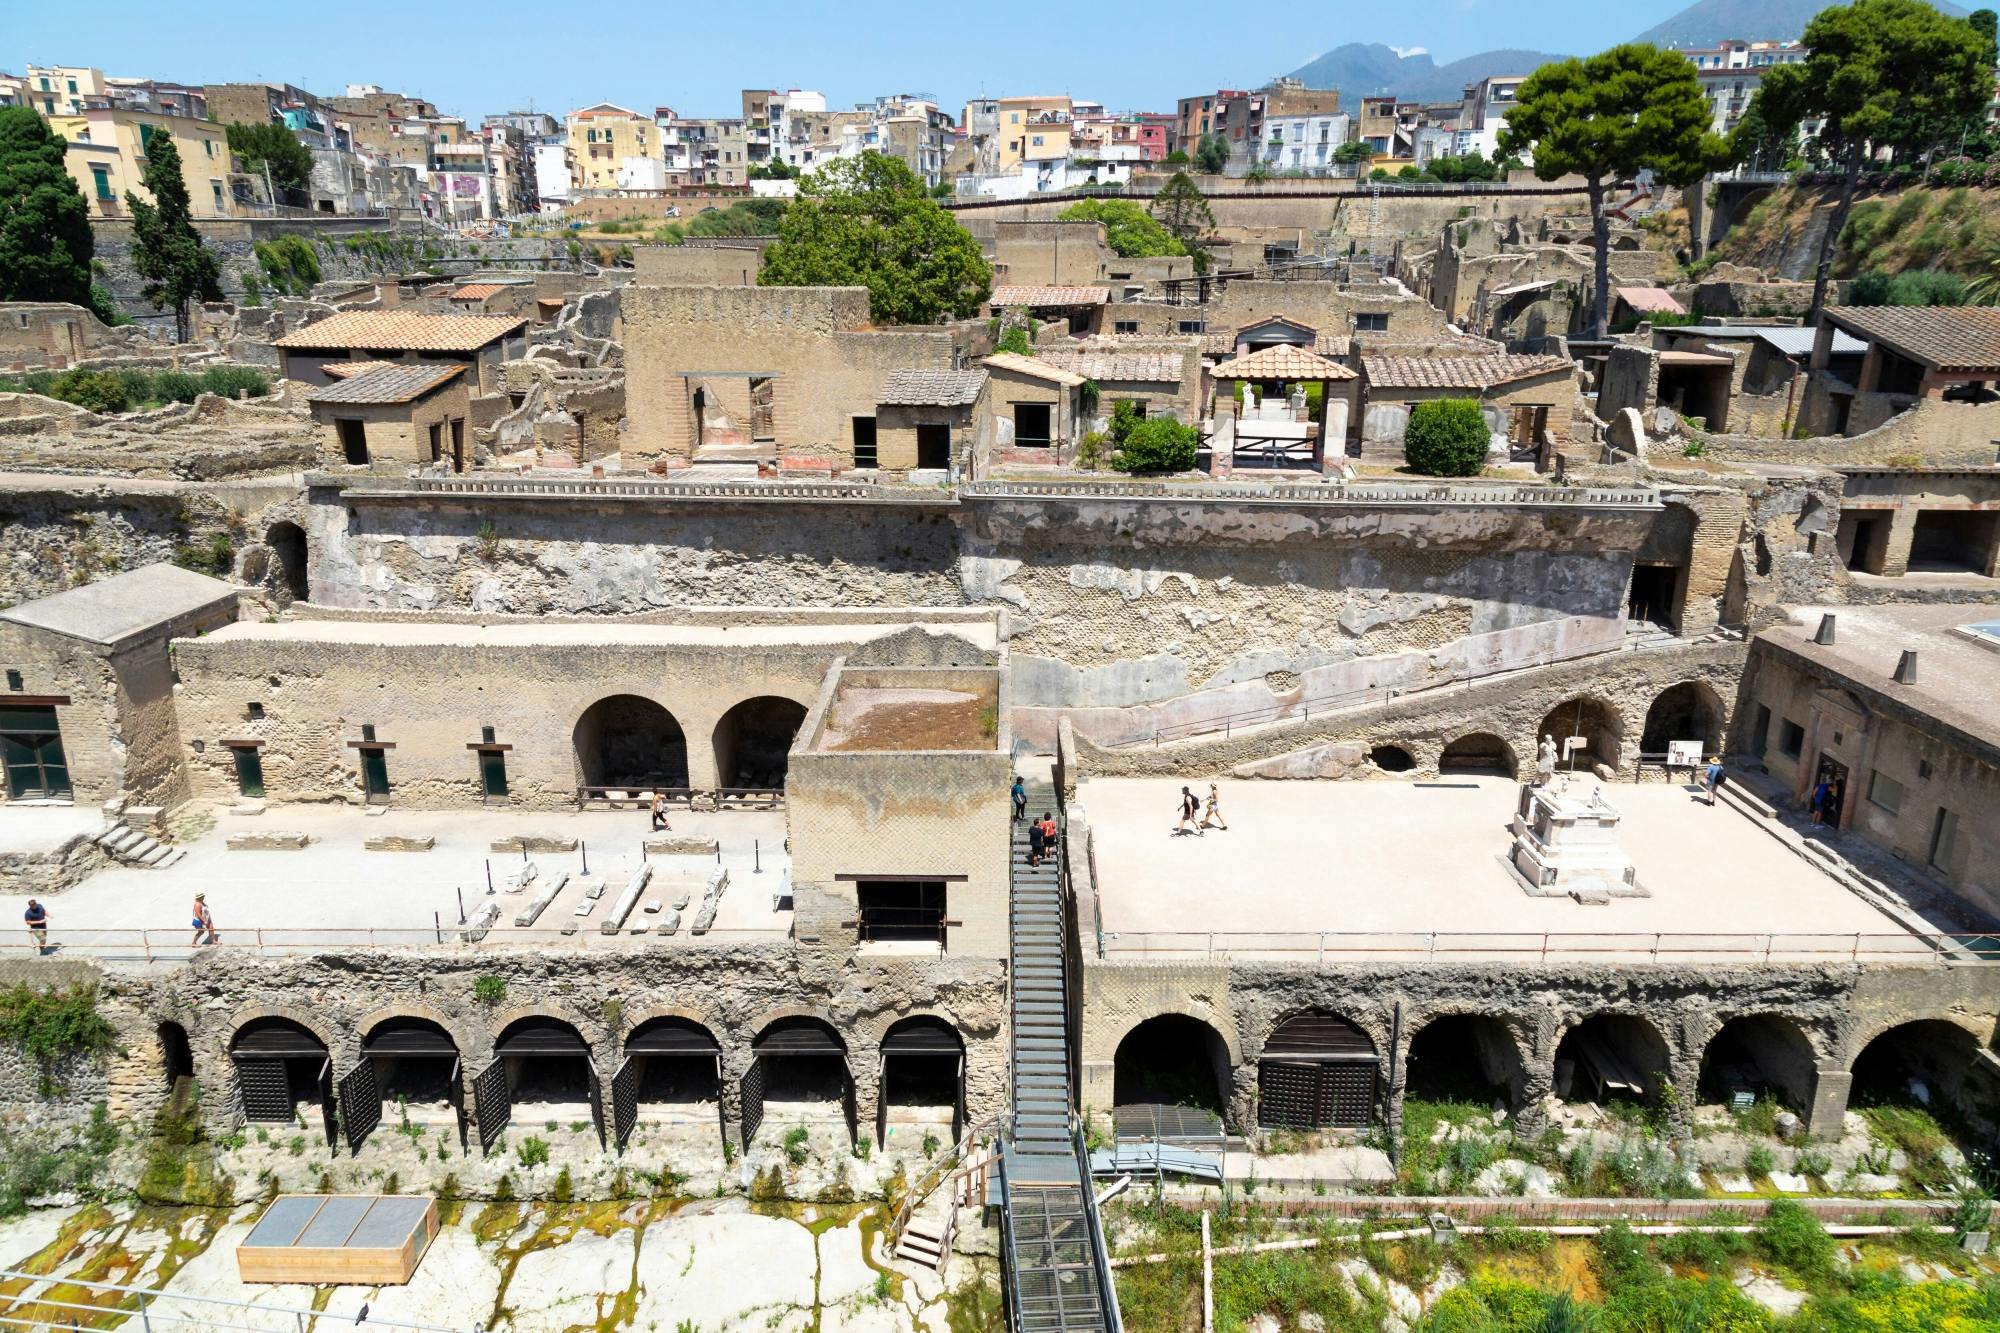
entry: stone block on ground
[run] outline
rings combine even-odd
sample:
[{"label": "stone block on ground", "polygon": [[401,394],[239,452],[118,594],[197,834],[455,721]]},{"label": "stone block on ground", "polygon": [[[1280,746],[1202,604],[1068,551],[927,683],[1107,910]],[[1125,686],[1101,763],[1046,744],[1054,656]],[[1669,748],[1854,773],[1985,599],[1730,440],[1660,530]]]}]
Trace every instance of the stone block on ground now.
[{"label": "stone block on ground", "polygon": [[496,853],[568,853],[578,851],[578,840],[574,837],[544,835],[518,835],[491,841],[490,850]]},{"label": "stone block on ground", "polygon": [[247,799],[236,802],[224,810],[224,814],[233,817],[258,817],[266,814],[267,806],[264,800]]},{"label": "stone block on ground", "polygon": [[364,849],[370,851],[407,852],[427,852],[433,849],[436,840],[432,836],[384,835],[364,840]]},{"label": "stone block on ground", "polygon": [[524,928],[532,926],[570,879],[567,872],[558,872],[549,878],[534,898],[515,918],[515,926]]},{"label": "stone block on ground", "polygon": [[485,939],[490,929],[498,919],[500,911],[498,903],[488,902],[480,905],[473,913],[462,933],[464,939],[470,942],[478,942]]},{"label": "stone block on ground", "polygon": [[512,872],[504,876],[502,882],[502,891],[512,893],[524,891],[539,875],[538,863],[528,861]]},{"label": "stone block on ground", "polygon": [[229,850],[303,850],[311,840],[306,833],[295,831],[269,830],[228,835],[226,845]]},{"label": "stone block on ground", "polygon": [[1809,1193],[1811,1188],[1809,1181],[1805,1176],[1788,1172],[1774,1170],[1769,1173],[1769,1179],[1773,1187],[1784,1193]]},{"label": "stone block on ground", "polygon": [[1644,458],[1647,439],[1644,421],[1639,409],[1628,407],[1615,414],[1608,424],[1607,439],[1613,448],[1636,457]]},{"label": "stone block on ground", "polygon": [[648,855],[692,855],[713,856],[717,854],[718,844],[715,838],[690,835],[668,835],[645,838],[644,845]]}]

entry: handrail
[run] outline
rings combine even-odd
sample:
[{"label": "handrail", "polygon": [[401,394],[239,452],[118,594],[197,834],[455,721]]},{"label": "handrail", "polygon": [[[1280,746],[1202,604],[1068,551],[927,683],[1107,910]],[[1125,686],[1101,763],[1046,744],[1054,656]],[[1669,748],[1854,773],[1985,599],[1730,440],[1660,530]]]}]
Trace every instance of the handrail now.
[{"label": "handrail", "polygon": [[1079,1125],[1073,1131],[1073,1142],[1082,1184],[1081,1197],[1090,1234],[1090,1248],[1099,1288],[1107,1333],[1122,1333],[1122,1315],[1118,1304],[1117,1287],[1109,1266],[1109,1243],[1104,1231],[1097,1203],[1084,1133]]},{"label": "handrail", "polygon": [[[195,946],[191,927],[111,929],[58,929],[48,932],[49,944],[59,956],[74,955],[113,964],[181,963],[204,951],[249,952],[261,956],[277,956],[325,950],[375,949],[495,951],[515,948],[588,950],[660,948],[652,933],[605,935],[594,924],[571,931],[496,923],[486,927],[441,921],[432,927],[291,927],[218,925],[218,944]],[[663,937],[680,947],[776,943],[792,938],[791,924],[768,926],[714,928],[698,934],[684,929]],[[38,947],[31,937],[0,934],[0,960],[30,953]]]},{"label": "handrail", "polygon": [[975,1140],[984,1137],[997,1137],[1002,1116],[996,1115],[967,1129],[950,1152],[935,1160],[908,1189],[891,1222],[889,1230],[889,1249],[893,1252],[917,1207],[921,1206],[967,1154]]},{"label": "handrail", "polygon": [[1122,955],[1218,958],[1309,955],[1320,965],[1331,959],[1378,959],[1384,961],[1536,961],[1610,955],[1649,961],[1732,960],[1740,963],[1793,965],[1801,961],[1916,962],[1946,966],[2000,965],[2000,936],[1979,933],[1611,932],[1559,931],[1282,931],[1106,932],[1106,958]]}]

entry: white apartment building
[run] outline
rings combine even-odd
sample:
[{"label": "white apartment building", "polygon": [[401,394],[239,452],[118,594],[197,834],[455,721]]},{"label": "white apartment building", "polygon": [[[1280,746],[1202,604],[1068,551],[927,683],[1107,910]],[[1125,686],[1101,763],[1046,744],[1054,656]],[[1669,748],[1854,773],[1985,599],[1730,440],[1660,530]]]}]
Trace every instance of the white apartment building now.
[{"label": "white apartment building", "polygon": [[1280,115],[1267,116],[1264,123],[1265,147],[1263,161],[1267,170],[1275,172],[1302,170],[1316,174],[1330,171],[1334,165],[1334,152],[1350,138],[1352,122],[1348,113],[1286,116]]}]

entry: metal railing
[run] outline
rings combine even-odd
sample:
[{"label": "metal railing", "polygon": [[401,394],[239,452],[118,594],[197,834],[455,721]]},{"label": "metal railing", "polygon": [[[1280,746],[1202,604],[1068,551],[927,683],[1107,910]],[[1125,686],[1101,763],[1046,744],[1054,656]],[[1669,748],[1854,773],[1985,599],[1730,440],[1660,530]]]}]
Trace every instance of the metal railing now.
[{"label": "metal railing", "polygon": [[[100,1326],[99,1321],[120,1317],[140,1329],[189,1328],[204,1330],[241,1330],[245,1333],[300,1333],[326,1323],[357,1324],[430,1333],[466,1333],[451,1326],[396,1319],[365,1313],[366,1300],[353,1312],[309,1309],[189,1294],[1,1269],[0,1281],[22,1284],[23,1294],[8,1300],[0,1317],[0,1328],[42,1330]],[[62,1312],[54,1316],[28,1317],[29,1312]],[[30,1296],[24,1293],[39,1289],[45,1294]]]},{"label": "metal railing", "polygon": [[[219,923],[217,944],[194,945],[191,927],[111,929],[50,930],[47,940],[54,957],[87,957],[111,964],[178,963],[204,951],[253,953],[260,956],[369,949],[478,951],[531,948],[541,951],[658,948],[666,941],[688,946],[779,943],[792,937],[792,925],[714,928],[698,934],[684,928],[671,935],[659,933],[603,935],[599,922],[579,921],[574,929],[511,926],[504,920],[484,927],[441,920],[432,927],[241,927]],[[34,955],[35,942],[24,933],[0,937],[0,959]]]},{"label": "metal railing", "polygon": [[996,1115],[967,1129],[950,1151],[931,1161],[922,1175],[905,1191],[891,1222],[888,1239],[891,1253],[899,1242],[912,1216],[949,1175],[955,1171],[981,1139],[997,1139],[1001,1117]]},{"label": "metal railing", "polygon": [[359,498],[437,498],[457,495],[514,498],[563,497],[622,500],[739,500],[766,501],[817,500],[936,503],[949,497],[934,488],[901,488],[869,482],[772,481],[688,481],[582,477],[575,479],[525,478],[409,478],[391,487],[355,486],[352,478],[329,476],[329,480],[343,484],[344,493]]},{"label": "metal railing", "polygon": [[1499,932],[1386,930],[1301,932],[1105,932],[1103,947],[1106,958],[1257,958],[1296,962],[1547,962],[1594,958],[1656,962],[1719,962],[1754,965],[1823,962],[1907,962],[1951,966],[2000,964],[2000,936],[1986,934],[1717,932]]}]

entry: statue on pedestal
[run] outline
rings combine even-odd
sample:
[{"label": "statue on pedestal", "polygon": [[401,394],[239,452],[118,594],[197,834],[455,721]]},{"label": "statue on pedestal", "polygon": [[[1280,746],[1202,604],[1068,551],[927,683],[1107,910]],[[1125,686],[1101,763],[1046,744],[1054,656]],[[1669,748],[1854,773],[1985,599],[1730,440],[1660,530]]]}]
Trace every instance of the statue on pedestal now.
[{"label": "statue on pedestal", "polygon": [[1553,738],[1545,734],[1541,740],[1536,765],[1536,785],[1546,785],[1552,781],[1555,773],[1557,758],[1557,751]]}]

